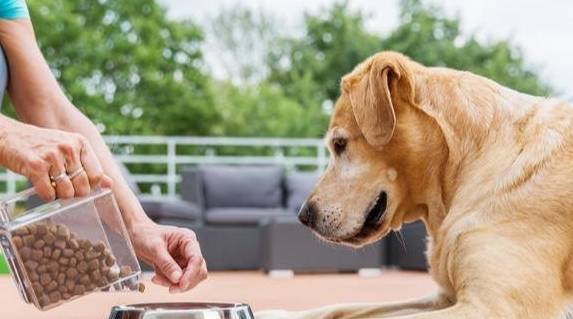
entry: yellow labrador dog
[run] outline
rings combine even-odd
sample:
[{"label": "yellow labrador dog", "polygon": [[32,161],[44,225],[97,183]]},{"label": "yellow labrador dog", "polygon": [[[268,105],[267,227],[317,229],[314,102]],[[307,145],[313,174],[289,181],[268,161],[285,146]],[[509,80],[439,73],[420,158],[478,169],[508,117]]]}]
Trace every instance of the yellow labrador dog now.
[{"label": "yellow labrador dog", "polygon": [[531,319],[564,318],[568,315],[566,310],[573,293],[573,107],[559,100],[532,96],[514,91],[475,74],[445,68],[425,67],[398,53],[382,52],[371,57],[342,79],[341,90],[326,138],[332,156],[328,167],[299,214],[299,219],[320,236],[328,241],[354,246],[361,246],[376,241],[405,223],[422,219],[428,231],[430,272],[440,289],[436,295],[420,300],[389,304],[339,305],[301,312],[263,312],[258,318],[314,319],[339,318],[347,319],[388,318],[412,319],[465,318],[508,318]]}]

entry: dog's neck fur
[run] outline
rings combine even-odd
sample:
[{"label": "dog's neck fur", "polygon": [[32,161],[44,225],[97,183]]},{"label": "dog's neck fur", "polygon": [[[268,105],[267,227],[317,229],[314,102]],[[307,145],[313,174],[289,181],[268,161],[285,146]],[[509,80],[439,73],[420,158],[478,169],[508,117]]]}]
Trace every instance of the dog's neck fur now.
[{"label": "dog's neck fur", "polygon": [[[452,77],[450,72],[445,72],[439,68],[428,68],[426,72],[419,72],[415,80],[417,96],[425,98],[416,101],[418,108],[435,120],[443,137],[444,145],[448,155],[444,163],[435,169],[439,170],[441,178],[435,192],[440,194],[427,194],[434,197],[428,207],[428,215],[425,221],[431,234],[437,232],[444,218],[454,207],[458,210],[470,209],[491,194],[479,192],[488,187],[479,187],[497,180],[499,184],[489,189],[511,187],[517,183],[511,173],[510,168],[520,172],[537,163],[518,163],[518,157],[524,157],[522,153],[533,144],[546,143],[542,141],[523,141],[522,150],[515,150],[515,157],[496,161],[495,166],[491,166],[490,175],[468,176],[472,166],[479,165],[494,165],[491,160],[492,155],[485,152],[485,144],[490,148],[493,143],[501,143],[508,139],[519,139],[521,131],[538,129],[534,122],[539,113],[540,104],[547,103],[546,99],[526,95],[505,88],[490,80],[465,72],[459,72],[457,77]],[[559,128],[561,132],[570,123],[562,123]],[[554,150],[541,147],[542,151],[549,154]],[[457,197],[464,198],[466,202],[460,203],[456,202]],[[507,178],[498,177],[505,174]],[[513,174],[518,177],[523,174]],[[508,122],[515,125],[508,126]]]}]

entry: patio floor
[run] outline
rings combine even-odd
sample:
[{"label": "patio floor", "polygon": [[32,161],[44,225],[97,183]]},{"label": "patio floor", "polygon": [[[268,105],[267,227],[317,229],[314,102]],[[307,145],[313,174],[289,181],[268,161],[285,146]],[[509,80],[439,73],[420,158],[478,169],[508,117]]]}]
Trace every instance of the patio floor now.
[{"label": "patio floor", "polygon": [[171,295],[163,288],[154,285],[146,280],[146,293],[99,293],[81,298],[75,301],[46,312],[41,312],[21,301],[18,293],[9,276],[0,276],[0,318],[13,318],[31,319],[42,318],[75,319],[79,318],[92,319],[106,319],[110,309],[115,304],[150,302],[203,301],[245,302],[250,304],[254,310],[271,309],[283,309],[296,310],[343,302],[380,302],[397,300],[425,295],[435,290],[435,286],[428,275],[424,273],[387,270],[381,276],[370,278],[360,277],[354,274],[304,275],[298,275],[289,279],[277,279],[271,278],[260,272],[212,272],[208,280],[195,289],[185,294]]}]

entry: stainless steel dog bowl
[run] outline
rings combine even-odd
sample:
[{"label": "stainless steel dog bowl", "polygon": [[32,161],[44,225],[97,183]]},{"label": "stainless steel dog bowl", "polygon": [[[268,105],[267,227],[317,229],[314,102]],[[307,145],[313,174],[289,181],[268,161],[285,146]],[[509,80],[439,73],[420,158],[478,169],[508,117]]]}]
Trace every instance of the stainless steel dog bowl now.
[{"label": "stainless steel dog bowl", "polygon": [[109,319],[254,319],[254,316],[248,304],[218,303],[143,303],[139,304],[113,306]]}]

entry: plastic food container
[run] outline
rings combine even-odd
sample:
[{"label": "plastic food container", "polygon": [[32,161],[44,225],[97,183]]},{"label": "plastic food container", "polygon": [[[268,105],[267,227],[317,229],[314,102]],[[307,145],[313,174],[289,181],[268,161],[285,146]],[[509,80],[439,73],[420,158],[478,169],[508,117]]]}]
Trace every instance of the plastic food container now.
[{"label": "plastic food container", "polygon": [[141,272],[123,221],[111,190],[107,189],[96,189],[89,196],[65,200],[57,200],[31,208],[31,204],[36,202],[33,189],[29,189],[0,202],[0,242],[16,285],[25,302],[34,304],[39,310],[47,310],[95,291],[137,290]]},{"label": "plastic food container", "polygon": [[222,303],[147,303],[145,304],[122,305],[113,307],[110,314],[109,319],[255,319],[250,307],[246,304]]}]

